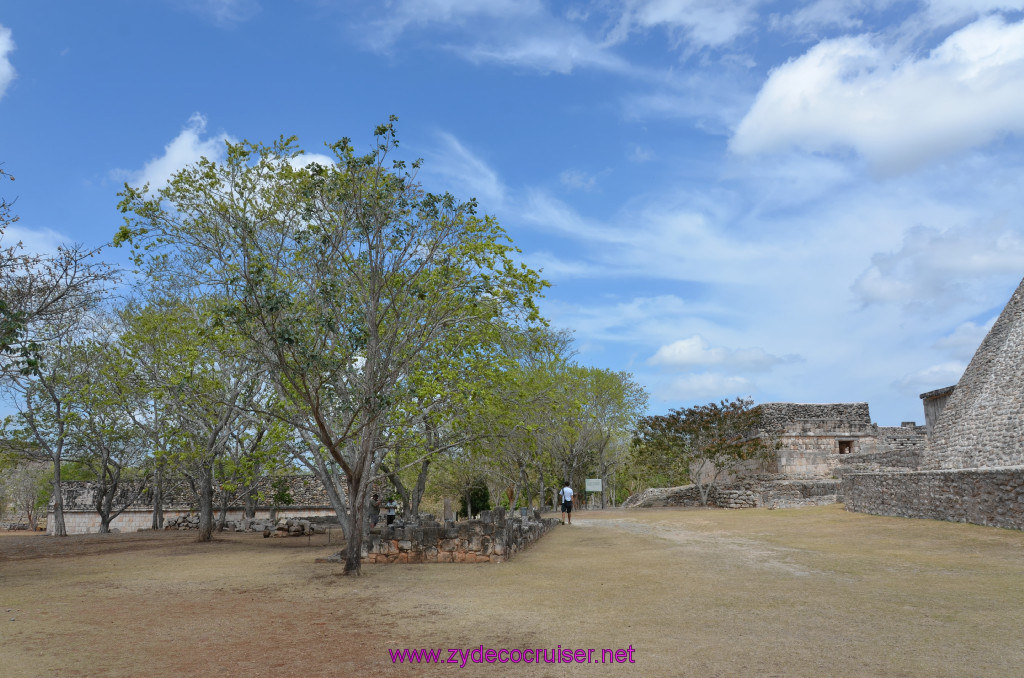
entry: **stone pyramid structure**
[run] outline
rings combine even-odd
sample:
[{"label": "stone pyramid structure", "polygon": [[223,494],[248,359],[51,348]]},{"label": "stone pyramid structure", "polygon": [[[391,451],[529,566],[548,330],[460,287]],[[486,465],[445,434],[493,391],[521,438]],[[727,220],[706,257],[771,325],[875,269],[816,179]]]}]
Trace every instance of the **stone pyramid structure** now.
[{"label": "stone pyramid structure", "polygon": [[1023,280],[974,355],[936,423],[929,446],[922,459],[922,469],[955,469],[1000,467],[1024,465],[1024,282]]}]

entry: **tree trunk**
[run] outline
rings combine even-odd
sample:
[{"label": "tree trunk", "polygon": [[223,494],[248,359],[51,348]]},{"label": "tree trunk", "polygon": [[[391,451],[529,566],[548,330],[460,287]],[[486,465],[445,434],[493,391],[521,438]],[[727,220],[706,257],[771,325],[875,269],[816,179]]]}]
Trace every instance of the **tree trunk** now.
[{"label": "tree trunk", "polygon": [[221,492],[221,499],[219,516],[216,525],[217,532],[223,532],[225,526],[228,507],[229,494],[227,491],[222,489]]},{"label": "tree trunk", "polygon": [[346,535],[345,562],[343,575],[361,575],[361,555],[363,536],[362,526],[367,502],[367,492],[368,478],[358,477],[351,478],[346,477],[350,508],[342,523]]},{"label": "tree trunk", "polygon": [[197,541],[202,542],[208,542],[212,540],[213,524],[213,512],[214,494],[212,484],[213,471],[211,465],[205,465],[202,471],[202,477],[200,478],[199,499],[199,532],[197,537]]},{"label": "tree trunk", "polygon": [[250,519],[255,518],[256,506],[255,493],[251,487],[243,494],[244,513],[244,517]]},{"label": "tree trunk", "polygon": [[424,493],[430,462],[430,458],[422,460],[421,468],[418,476],[416,485],[412,493],[410,505],[410,516],[415,517],[419,516],[419,507]]},{"label": "tree trunk", "polygon": [[153,502],[152,529],[157,530],[162,530],[164,521],[163,506],[163,488],[164,472],[162,462],[157,461],[154,475]]},{"label": "tree trunk", "polygon": [[53,507],[54,521],[53,536],[67,536],[64,514],[64,506],[61,488],[61,467],[60,462],[61,454],[54,455],[53,463],[54,467],[52,485],[53,483],[54,509]]}]

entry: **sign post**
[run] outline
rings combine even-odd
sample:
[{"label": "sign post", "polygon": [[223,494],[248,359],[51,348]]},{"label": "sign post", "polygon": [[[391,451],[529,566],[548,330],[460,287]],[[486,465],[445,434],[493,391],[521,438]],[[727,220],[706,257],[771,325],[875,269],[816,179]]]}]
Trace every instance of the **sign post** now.
[{"label": "sign post", "polygon": [[589,478],[585,480],[585,492],[591,493],[602,492],[602,479],[591,479]]}]

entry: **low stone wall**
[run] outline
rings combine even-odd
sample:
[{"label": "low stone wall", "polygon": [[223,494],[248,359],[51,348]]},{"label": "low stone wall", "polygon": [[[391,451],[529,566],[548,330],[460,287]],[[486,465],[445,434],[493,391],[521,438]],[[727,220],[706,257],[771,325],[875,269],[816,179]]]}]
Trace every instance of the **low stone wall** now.
[{"label": "low stone wall", "polygon": [[[99,532],[100,518],[96,510],[65,510],[64,515],[67,534],[82,534]],[[121,532],[133,532],[152,528],[152,517],[153,513],[151,509],[130,509],[123,512],[113,520],[110,527]],[[277,510],[276,514],[277,518],[310,518],[323,516],[328,517],[337,516],[331,507],[297,507]],[[197,515],[192,511],[185,509],[164,509],[165,526],[170,520],[184,516]],[[227,512],[227,521],[237,521],[244,517],[243,509],[232,509]],[[47,515],[47,532],[52,535],[54,531],[54,515],[52,511]],[[257,509],[256,518],[269,520],[270,511],[266,509]],[[215,521],[219,516],[219,509],[214,515]]]},{"label": "low stone wall", "polygon": [[1024,466],[997,468],[942,470],[897,472],[893,471],[845,473],[842,481],[844,501],[847,510],[881,515],[933,519],[1019,529],[1024,529]]},{"label": "low stone wall", "polygon": [[[708,495],[708,506],[723,508],[785,508],[836,503],[841,500],[840,481],[833,479],[818,479],[796,480],[765,478],[756,478],[742,484],[711,488]],[[643,508],[681,506],[700,506],[700,492],[695,484],[669,488],[652,488],[630,497],[622,504],[622,508]]]},{"label": "low stone wall", "polygon": [[389,563],[502,562],[512,558],[517,553],[537,540],[560,521],[551,518],[543,519],[537,510],[524,517],[518,514],[508,515],[502,507],[491,511],[482,511],[479,519],[459,522],[446,521],[442,524],[426,516],[417,524],[382,526],[371,529],[369,536],[363,542],[363,563]]}]

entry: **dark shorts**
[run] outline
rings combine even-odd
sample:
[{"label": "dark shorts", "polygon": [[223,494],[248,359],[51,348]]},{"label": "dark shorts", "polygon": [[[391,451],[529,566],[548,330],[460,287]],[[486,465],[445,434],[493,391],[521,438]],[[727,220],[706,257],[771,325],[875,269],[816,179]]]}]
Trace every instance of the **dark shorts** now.
[{"label": "dark shorts", "polygon": [[562,504],[562,512],[572,513],[572,501],[563,501]]}]

